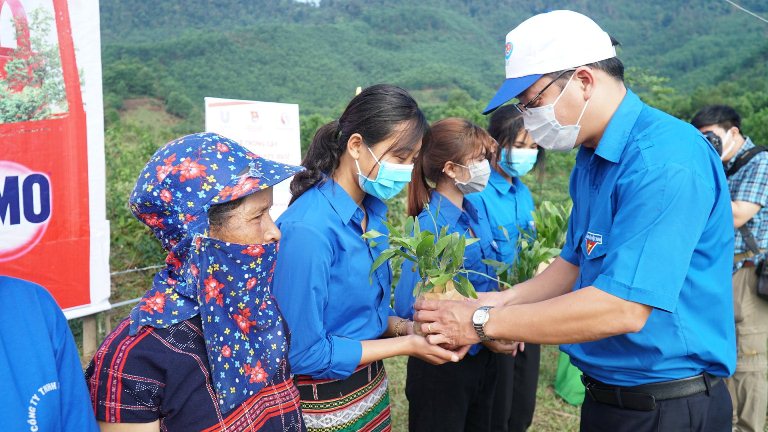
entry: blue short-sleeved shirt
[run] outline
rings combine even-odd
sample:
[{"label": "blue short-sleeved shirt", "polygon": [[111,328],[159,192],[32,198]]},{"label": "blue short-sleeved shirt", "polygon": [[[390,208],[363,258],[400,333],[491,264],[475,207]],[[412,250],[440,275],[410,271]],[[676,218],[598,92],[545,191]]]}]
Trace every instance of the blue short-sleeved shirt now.
[{"label": "blue short-sleeved shirt", "polygon": [[[768,249],[768,152],[760,152],[738,171],[728,178],[728,183],[732,201],[743,201],[758,204],[761,208],[745,225],[752,233],[760,249]],[[743,253],[748,250],[740,231],[735,229],[734,254]],[[726,166],[727,171],[744,152],[756,147],[748,137],[742,147]],[[762,254],[748,261],[762,261],[767,254]],[[735,268],[740,268],[744,261],[738,262]]]},{"label": "blue short-sleeved shirt", "polygon": [[706,140],[690,125],[646,105],[630,90],[610,121],[596,149],[580,147],[570,182],[570,191],[574,204],[569,223],[567,238],[561,257],[580,268],[574,290],[592,286],[623,299],[651,306],[653,310],[641,331],[585,343],[562,345],[561,349],[570,355],[573,363],[586,374],[606,383],[628,386],[684,378],[707,372],[722,377],[731,375],[735,368],[736,353],[731,278],[733,239],[732,216],[728,188],[720,160]]},{"label": "blue short-sleeved shirt", "polygon": [[492,170],[488,185],[482,192],[467,195],[466,197],[488,221],[493,238],[499,248],[501,261],[508,263],[513,263],[517,255],[517,244],[520,234],[520,230],[525,230],[531,233],[535,232],[533,216],[534,204],[532,196],[527,186],[517,177],[512,177],[512,183],[508,182],[498,171]]},{"label": "blue short-sleeved shirt", "polygon": [[6,431],[99,431],[88,393],[76,346],[64,315],[48,292],[37,284],[0,275],[0,297],[5,300],[0,305],[0,381],[2,388],[0,392],[0,429]]},{"label": "blue short-sleeved shirt", "polygon": [[[464,211],[458,208],[442,195],[432,190],[429,204],[418,216],[419,225],[421,229],[436,233],[446,225],[448,234],[456,232],[468,238],[476,236],[480,240],[466,247],[464,259],[464,267],[469,270],[495,277],[495,270],[481,261],[484,259],[499,260],[498,247],[493,239],[488,222],[466,198],[463,203]],[[418,270],[413,262],[405,261],[402,266],[401,277],[395,289],[395,311],[399,317],[413,318],[413,305],[415,301],[413,290],[419,280]],[[477,292],[486,292],[499,289],[497,282],[481,275],[471,273],[467,276]],[[468,352],[473,355],[480,349],[478,344]]]},{"label": "blue short-sleeved shirt", "polygon": [[[386,330],[390,314],[391,270],[388,264],[382,265],[373,275],[369,276],[372,263],[388,245],[382,238],[375,239],[376,246],[362,239],[363,211],[339,184],[329,178],[324,183],[310,187],[276,220],[282,234],[274,278],[273,293],[291,331],[289,361],[293,373],[324,379],[340,379],[348,377],[359,364],[362,354],[361,340],[379,339]],[[368,218],[366,229],[389,233],[384,224],[387,208],[381,200],[367,194],[362,203]]]}]

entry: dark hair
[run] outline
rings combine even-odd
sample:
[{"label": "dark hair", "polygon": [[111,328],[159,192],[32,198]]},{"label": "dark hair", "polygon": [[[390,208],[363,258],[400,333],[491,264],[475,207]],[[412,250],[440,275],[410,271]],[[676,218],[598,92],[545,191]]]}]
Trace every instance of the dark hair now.
[{"label": "dark hair", "polygon": [[[583,65],[594,69],[604,71],[609,76],[621,82],[624,82],[624,71],[625,69],[623,63],[616,57],[610,58]],[[558,81],[558,85],[571,78],[572,72],[563,74]],[[554,78],[564,71],[562,70],[546,74],[545,77]],[[612,45],[617,46],[621,44],[613,37],[609,35]]]},{"label": "dark hair", "polygon": [[725,130],[735,127],[741,130],[741,117],[733,107],[725,105],[709,105],[699,110],[694,116],[691,121],[691,124],[698,129],[708,126],[716,125]]},{"label": "dark hair", "polygon": [[[209,226],[209,230],[213,228],[217,229],[221,229],[225,222],[230,217],[230,213],[241,205],[247,195],[234,200],[212,205],[208,209],[207,214]],[[251,166],[247,165],[242,167],[237,176],[239,177],[248,174]]]},{"label": "dark hair", "polygon": [[369,147],[392,136],[397,126],[404,122],[408,122],[408,126],[401,131],[396,143],[388,152],[398,154],[409,154],[418,146],[429,127],[426,119],[416,102],[404,89],[391,85],[379,84],[366,88],[351,100],[339,119],[323,126],[317,131],[301,164],[307,169],[295,175],[290,186],[292,196],[291,203],[314,185],[324,180],[326,176],[330,176],[337,167],[346,148],[349,137],[355,133],[360,134]]},{"label": "dark hair", "polygon": [[[493,112],[489,122],[488,132],[493,139],[498,143],[498,147],[494,153],[490,161],[492,166],[498,171],[500,171],[499,162],[501,153],[501,149],[509,149],[513,148],[516,141],[521,132],[527,133],[524,127],[523,115],[517,109],[514,105],[504,105]],[[544,169],[545,151],[543,148],[539,148],[535,167],[540,172]]]},{"label": "dark hair", "polygon": [[481,155],[486,155],[495,148],[495,143],[489,134],[480,127],[465,119],[459,118],[446,118],[432,124],[424,139],[418,158],[414,161],[415,165],[408,191],[408,214],[415,217],[421,212],[425,204],[429,202],[430,182],[436,184],[443,175],[443,168],[446,162],[451,161],[461,163]]},{"label": "dark hair", "polygon": [[207,212],[209,227],[210,230],[217,229],[221,229],[229,217],[231,212],[240,206],[246,197],[246,196],[219,204],[211,205]]}]

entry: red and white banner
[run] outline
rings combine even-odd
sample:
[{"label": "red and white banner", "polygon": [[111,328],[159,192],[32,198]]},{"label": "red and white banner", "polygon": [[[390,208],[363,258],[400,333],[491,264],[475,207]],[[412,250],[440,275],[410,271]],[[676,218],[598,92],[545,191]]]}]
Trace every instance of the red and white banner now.
[{"label": "red and white banner", "polygon": [[[297,165],[301,164],[299,105],[293,104],[213,98],[208,97],[205,100],[205,115],[206,131],[220,134],[237,142],[262,157],[287,164]],[[291,198],[289,186],[291,181],[287,180],[275,186],[273,194],[273,206],[270,214],[275,220],[286,209]]]},{"label": "red and white banner", "polygon": [[91,0],[0,0],[0,149],[0,273],[32,281],[48,288],[69,319],[109,309],[109,229],[105,214],[105,176],[99,16],[98,2]]}]

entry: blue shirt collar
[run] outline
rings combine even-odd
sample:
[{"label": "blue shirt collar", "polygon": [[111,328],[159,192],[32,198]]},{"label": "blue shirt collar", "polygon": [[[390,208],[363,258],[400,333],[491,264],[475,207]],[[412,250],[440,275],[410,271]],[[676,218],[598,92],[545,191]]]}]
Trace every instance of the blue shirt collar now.
[{"label": "blue shirt collar", "polygon": [[[348,193],[336,182],[330,177],[326,176],[317,187],[320,192],[325,196],[333,209],[339,216],[344,224],[348,224],[359,210],[360,212],[360,208]],[[362,203],[369,217],[377,217],[384,218],[386,214],[387,208],[386,203],[375,197],[367,193]],[[358,222],[362,222],[362,213],[359,218],[355,218]]]},{"label": "blue shirt collar", "polygon": [[468,226],[470,221],[476,224],[479,220],[478,210],[464,197],[462,205],[464,210],[458,208],[447,198],[435,190],[431,190],[429,206],[431,207],[430,213],[437,214],[436,218],[444,220],[450,225],[457,225],[462,217],[470,219],[463,224]]},{"label": "blue shirt collar", "polygon": [[[494,187],[502,196],[508,193],[510,189],[514,187],[512,183],[508,182],[501,174],[494,169],[492,169],[488,184]],[[515,177],[512,181],[514,182]]]},{"label": "blue shirt collar", "polygon": [[635,93],[628,89],[625,96],[609,122],[595,151],[597,155],[604,159],[614,163],[618,163],[620,159],[625,147],[629,140],[629,136],[642,110],[645,105]]}]

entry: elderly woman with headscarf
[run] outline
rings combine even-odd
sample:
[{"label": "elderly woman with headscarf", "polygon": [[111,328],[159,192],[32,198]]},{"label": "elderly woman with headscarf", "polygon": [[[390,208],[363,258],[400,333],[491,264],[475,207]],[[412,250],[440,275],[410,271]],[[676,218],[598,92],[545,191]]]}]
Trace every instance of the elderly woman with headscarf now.
[{"label": "elderly woman with headscarf", "polygon": [[299,407],[299,394],[291,378],[287,355],[290,335],[270,290],[280,234],[269,214],[273,186],[303,169],[260,158],[232,140],[208,132],[182,137],[159,148],[142,171],[129,201],[133,214],[150,228],[168,252],[165,267],[154,276],[153,284],[129,316],[107,336],[85,372],[93,407],[103,431],[301,431],[305,429]]}]

